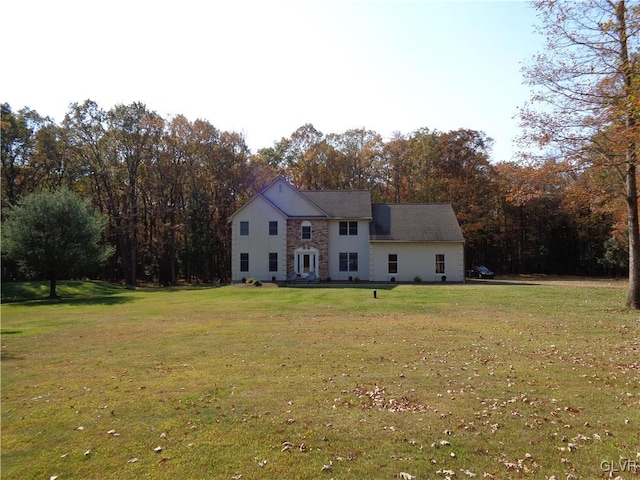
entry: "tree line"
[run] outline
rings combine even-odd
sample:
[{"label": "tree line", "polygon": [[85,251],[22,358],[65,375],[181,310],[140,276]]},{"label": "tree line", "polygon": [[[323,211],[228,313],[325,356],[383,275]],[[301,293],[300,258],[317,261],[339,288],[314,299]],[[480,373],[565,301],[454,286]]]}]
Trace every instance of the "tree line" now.
[{"label": "tree line", "polygon": [[[71,105],[63,121],[59,123],[29,108],[13,111],[9,104],[2,104],[2,210],[10,207],[32,192],[68,188],[87,200],[108,219],[104,240],[114,251],[106,266],[95,274],[112,281],[172,284],[179,282],[210,282],[230,276],[230,215],[254,194],[280,174],[300,189],[370,189],[374,202],[420,203],[451,202],[465,236],[467,265],[486,264],[499,273],[535,273],[589,275],[625,275],[627,267],[625,209],[619,182],[611,171],[596,165],[576,169],[555,160],[532,164],[491,161],[492,140],[485,133],[465,128],[446,132],[424,128],[406,134],[396,133],[389,139],[364,128],[324,134],[308,123],[272,146],[251,152],[240,133],[221,131],[206,120],[191,121],[181,115],[164,118],[140,103],[118,105],[108,110],[89,100]],[[15,265],[3,261],[3,279],[21,278]]]}]

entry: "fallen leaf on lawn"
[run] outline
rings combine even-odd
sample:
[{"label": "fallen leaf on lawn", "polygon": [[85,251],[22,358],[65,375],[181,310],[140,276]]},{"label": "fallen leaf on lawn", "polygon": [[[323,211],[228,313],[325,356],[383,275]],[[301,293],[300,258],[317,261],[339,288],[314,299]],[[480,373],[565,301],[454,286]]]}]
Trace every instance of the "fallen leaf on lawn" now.
[{"label": "fallen leaf on lawn", "polygon": [[400,472],[397,477],[403,480],[412,480],[416,477],[415,476],[405,472]]},{"label": "fallen leaf on lawn", "polygon": [[154,451],[158,453],[162,451],[162,447],[160,446],[158,446],[154,448]]},{"label": "fallen leaf on lawn", "polygon": [[292,443],[285,440],[285,441],[282,442],[282,447],[281,451],[288,451],[292,449],[293,448],[293,444]]},{"label": "fallen leaf on lawn", "polygon": [[507,470],[510,470],[521,471],[523,466],[517,463],[508,462],[504,462],[504,465]]},{"label": "fallen leaf on lawn", "polygon": [[439,474],[443,475],[448,478],[449,477],[455,476],[455,472],[452,470],[447,469],[445,470],[437,470],[436,473]]},{"label": "fallen leaf on lawn", "polygon": [[130,459],[126,462],[129,464],[130,464],[138,462],[138,458],[136,457]]}]

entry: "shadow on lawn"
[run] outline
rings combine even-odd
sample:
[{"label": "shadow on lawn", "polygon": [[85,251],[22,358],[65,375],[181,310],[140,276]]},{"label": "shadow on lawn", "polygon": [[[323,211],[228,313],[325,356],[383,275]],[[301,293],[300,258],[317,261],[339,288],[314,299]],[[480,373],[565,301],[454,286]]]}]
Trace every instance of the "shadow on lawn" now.
[{"label": "shadow on lawn", "polygon": [[401,283],[388,283],[380,284],[365,282],[367,283],[354,283],[329,282],[325,283],[310,284],[302,283],[296,283],[278,284],[278,288],[319,288],[342,289],[357,289],[380,290],[392,290],[397,287]]},{"label": "shadow on lawn", "polygon": [[513,286],[536,286],[543,284],[540,282],[531,281],[519,279],[466,279],[466,284],[481,285],[481,284],[490,285]]},{"label": "shadow on lawn", "polygon": [[26,357],[15,355],[6,351],[3,349],[4,350],[0,350],[0,361],[18,360],[22,360]]},{"label": "shadow on lawn", "polygon": [[79,306],[104,305],[113,305],[127,303],[133,301],[134,297],[126,294],[122,287],[116,284],[95,281],[61,281],[57,287],[59,298],[55,299],[49,298],[49,282],[19,282],[2,284],[2,304],[19,304],[25,306],[60,305],[75,305]]},{"label": "shadow on lawn", "polygon": [[136,299],[131,296],[114,295],[114,296],[79,297],[63,296],[58,299],[51,299],[47,298],[35,299],[21,300],[3,301],[3,303],[19,303],[24,306],[62,305],[69,306],[87,306],[102,305],[106,306],[113,305],[119,305],[132,302]]},{"label": "shadow on lawn", "polygon": [[[131,296],[100,296],[102,297],[82,298],[63,298],[56,302],[67,305],[76,306],[109,305],[119,305],[132,302],[136,299]],[[51,301],[51,303],[56,304],[55,300]]]}]

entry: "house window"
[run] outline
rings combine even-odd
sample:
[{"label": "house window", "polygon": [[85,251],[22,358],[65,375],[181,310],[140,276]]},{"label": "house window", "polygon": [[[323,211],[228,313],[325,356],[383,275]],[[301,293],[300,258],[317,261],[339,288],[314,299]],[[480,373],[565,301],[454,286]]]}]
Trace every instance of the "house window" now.
[{"label": "house window", "polygon": [[438,274],[444,274],[445,272],[445,255],[443,254],[436,254],[435,259],[435,273]]},{"label": "house window", "polygon": [[243,272],[248,272],[249,270],[249,253],[240,253],[240,271]]},{"label": "house window", "polygon": [[240,224],[240,235],[243,236],[248,236],[249,234],[249,222],[247,221],[241,221]]},{"label": "house window", "polygon": [[302,240],[311,240],[311,223],[307,221],[306,221],[302,223],[301,230],[301,236]]},{"label": "house window", "polygon": [[278,222],[276,221],[269,221],[269,235],[272,236],[277,236],[278,234]]},{"label": "house window", "polygon": [[388,257],[388,273],[391,274],[397,274],[398,270],[397,271],[398,263],[398,258],[397,254],[389,254]]},{"label": "house window", "polygon": [[356,272],[358,269],[358,254],[353,252],[347,253],[339,253],[339,271],[344,272]]},{"label": "house window", "polygon": [[277,272],[278,270],[278,254],[276,253],[269,253],[269,272]]},{"label": "house window", "polygon": [[358,222],[355,221],[351,222],[342,221],[344,222],[339,222],[339,235],[344,236],[357,236],[358,232]]}]

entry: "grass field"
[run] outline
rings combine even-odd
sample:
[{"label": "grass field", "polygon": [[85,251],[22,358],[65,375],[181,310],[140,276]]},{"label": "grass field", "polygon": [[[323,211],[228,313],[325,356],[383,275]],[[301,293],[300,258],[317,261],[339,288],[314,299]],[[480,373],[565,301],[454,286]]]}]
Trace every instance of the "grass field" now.
[{"label": "grass field", "polygon": [[465,285],[419,285],[291,288],[226,286],[222,287],[140,288],[134,291],[99,282],[61,283],[62,301],[37,300],[48,295],[47,284],[2,285],[2,479],[341,479],[534,478],[640,478],[640,314],[624,308],[626,283],[532,280],[469,283]]}]

